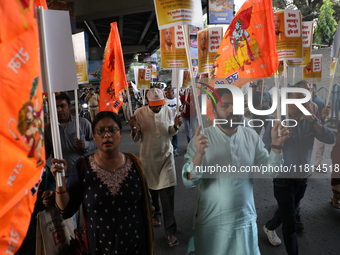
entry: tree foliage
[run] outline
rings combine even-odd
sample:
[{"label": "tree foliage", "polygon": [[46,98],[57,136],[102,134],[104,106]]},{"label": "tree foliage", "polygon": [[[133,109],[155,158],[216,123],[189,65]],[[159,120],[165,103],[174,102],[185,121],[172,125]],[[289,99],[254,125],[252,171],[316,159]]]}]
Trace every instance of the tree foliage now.
[{"label": "tree foliage", "polygon": [[336,30],[337,23],[334,18],[333,15],[334,11],[332,8],[332,3],[328,0],[324,0],[322,6],[321,6],[315,31],[314,36],[314,43],[327,45],[331,45],[333,41],[334,34]]},{"label": "tree foliage", "polygon": [[[303,16],[303,21],[311,21],[317,18],[320,12],[320,9],[323,4],[323,0],[273,0],[273,6],[277,9],[299,9],[301,12]],[[340,5],[339,0],[331,0],[333,10],[335,11],[334,16],[337,21],[340,19]]]}]

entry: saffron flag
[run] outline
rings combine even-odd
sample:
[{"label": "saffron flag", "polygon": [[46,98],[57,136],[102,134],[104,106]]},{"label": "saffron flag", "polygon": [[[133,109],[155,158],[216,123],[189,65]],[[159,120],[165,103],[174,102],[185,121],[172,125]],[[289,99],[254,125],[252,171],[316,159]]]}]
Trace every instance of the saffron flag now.
[{"label": "saffron flag", "polygon": [[45,9],[48,9],[46,2],[46,0],[36,0],[35,3],[36,8],[37,7],[41,6]]},{"label": "saffron flag", "polygon": [[121,96],[119,92],[126,87],[127,83],[126,79],[124,62],[120,38],[116,22],[110,23],[111,29],[110,34],[106,45],[103,62],[102,69],[102,75],[100,85],[100,90],[99,111],[112,111],[118,113],[119,109],[123,104]]},{"label": "saffron flag", "polygon": [[38,29],[35,9],[34,0],[1,0],[0,5],[0,14],[2,19],[0,37],[0,64],[1,68],[0,77],[1,90],[0,99],[1,112],[0,119],[0,160],[1,164],[0,179],[0,254],[13,254],[19,249],[26,234],[36,199],[36,192],[41,175],[42,169],[45,164],[45,152],[43,146],[43,113],[42,90],[40,74]]},{"label": "saffron flag", "polygon": [[247,0],[233,19],[223,38],[216,56],[214,66],[213,77],[218,78],[223,78],[223,82],[227,84],[233,84],[239,87],[250,81],[257,79],[271,76],[278,68],[278,58],[276,50],[276,44],[272,4],[272,0]]}]

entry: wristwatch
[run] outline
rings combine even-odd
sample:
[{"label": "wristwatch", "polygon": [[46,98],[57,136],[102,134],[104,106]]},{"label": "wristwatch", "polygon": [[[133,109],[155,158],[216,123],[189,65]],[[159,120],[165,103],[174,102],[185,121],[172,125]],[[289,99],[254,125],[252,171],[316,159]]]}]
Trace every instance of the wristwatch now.
[{"label": "wristwatch", "polygon": [[280,150],[284,148],[281,146],[276,145],[272,144],[271,143],[271,148],[273,149],[277,149]]}]

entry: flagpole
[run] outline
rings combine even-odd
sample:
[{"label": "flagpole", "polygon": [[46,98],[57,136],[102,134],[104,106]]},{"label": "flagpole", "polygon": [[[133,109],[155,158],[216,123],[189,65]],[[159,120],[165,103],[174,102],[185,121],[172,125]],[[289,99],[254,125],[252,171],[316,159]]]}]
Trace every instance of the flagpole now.
[{"label": "flagpole", "polygon": [[[180,83],[176,82],[176,116],[179,115],[179,84]],[[178,81],[177,77],[178,77],[179,70],[178,69],[174,69],[171,71],[176,73],[175,74],[172,78],[172,82],[173,80],[177,81],[176,80]]]},{"label": "flagpole", "polygon": [[[284,71],[283,75],[284,77],[284,81],[283,88],[287,87],[287,64],[286,60],[283,60],[284,67]],[[288,109],[288,105],[286,105],[286,119],[290,118],[289,117]]]},{"label": "flagpole", "polygon": [[80,138],[79,122],[79,114],[78,99],[78,95],[77,90],[74,90],[75,100],[75,111],[76,127],[76,135],[79,140]]},{"label": "flagpole", "polygon": [[128,99],[128,103],[130,112],[130,117],[133,116],[132,108],[130,95],[129,92],[128,83],[126,87],[127,87],[126,95]]},{"label": "flagpole", "polygon": [[[186,88],[185,91],[185,101],[189,100],[188,99],[189,88]],[[183,111],[184,114],[186,111],[186,104],[184,104]]]},{"label": "flagpole", "polygon": [[140,89],[142,90],[142,102],[144,107],[145,103],[145,98],[146,94],[145,96],[146,92],[144,89]]},{"label": "flagpole", "polygon": [[184,24],[186,25],[182,25],[182,29],[184,38],[184,43],[186,51],[188,65],[191,79],[190,79],[192,90],[192,92],[194,96],[194,100],[197,116],[199,126],[201,126],[202,128],[202,129],[201,133],[204,134],[203,129],[203,124],[202,119],[200,107],[198,99],[198,97],[195,85],[195,77],[193,77],[193,70],[191,58],[190,53],[189,43],[188,30],[188,25]]},{"label": "flagpole", "polygon": [[[277,118],[280,122],[281,119],[281,99],[279,95],[280,94],[280,90],[279,88],[280,84],[278,74],[278,72],[275,72],[274,74],[274,78],[275,86],[277,89],[277,102],[278,100],[276,112]],[[280,135],[280,132],[279,133]]]},{"label": "flagpole", "polygon": [[296,69],[294,65],[293,70],[293,79],[292,83],[294,86],[295,82]]},{"label": "flagpole", "polygon": [[264,86],[264,79],[262,79],[262,83],[261,96],[261,106],[263,102],[263,98]]},{"label": "flagpole", "polygon": [[326,101],[326,106],[328,106],[330,99],[330,97],[331,93],[334,80],[334,78],[335,74],[338,61],[338,56],[335,61],[333,74],[332,74],[329,86],[329,89]]}]

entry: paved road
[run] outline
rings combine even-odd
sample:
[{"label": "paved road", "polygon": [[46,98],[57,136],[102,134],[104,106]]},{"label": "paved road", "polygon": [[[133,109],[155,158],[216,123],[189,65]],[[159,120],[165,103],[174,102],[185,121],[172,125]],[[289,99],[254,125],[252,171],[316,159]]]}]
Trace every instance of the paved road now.
[{"label": "paved road", "polygon": [[[332,207],[330,203],[330,198],[332,194],[330,186],[330,174],[319,173],[315,173],[309,181],[308,187],[304,198],[301,202],[301,208],[302,220],[305,226],[304,232],[298,235],[299,249],[301,255],[340,255],[340,211]],[[184,155],[186,149],[187,143],[184,131],[181,126],[179,137],[179,150],[180,156],[175,158],[178,184],[176,187],[175,206],[175,214],[178,226],[178,237],[180,244],[172,248],[167,245],[163,228],[155,228],[156,255],[182,255],[186,254],[187,246],[191,233],[195,202],[195,190],[188,190],[183,186],[181,178],[181,170],[184,163]],[[268,178],[254,180],[254,191],[255,201],[258,217],[259,241],[259,245],[262,255],[286,255],[285,249],[283,244],[277,247],[271,246],[261,228],[269,218],[272,217],[277,207],[276,201],[273,195],[272,180]],[[134,143],[129,136],[130,132],[130,127],[124,121],[123,128],[123,136],[121,150],[134,153],[138,156],[139,147],[139,143]],[[330,152],[333,146],[327,145],[324,154],[325,158],[323,163],[330,164]],[[281,227],[276,231],[281,238],[282,236]],[[244,255],[242,254],[225,254],[228,255]]]}]

